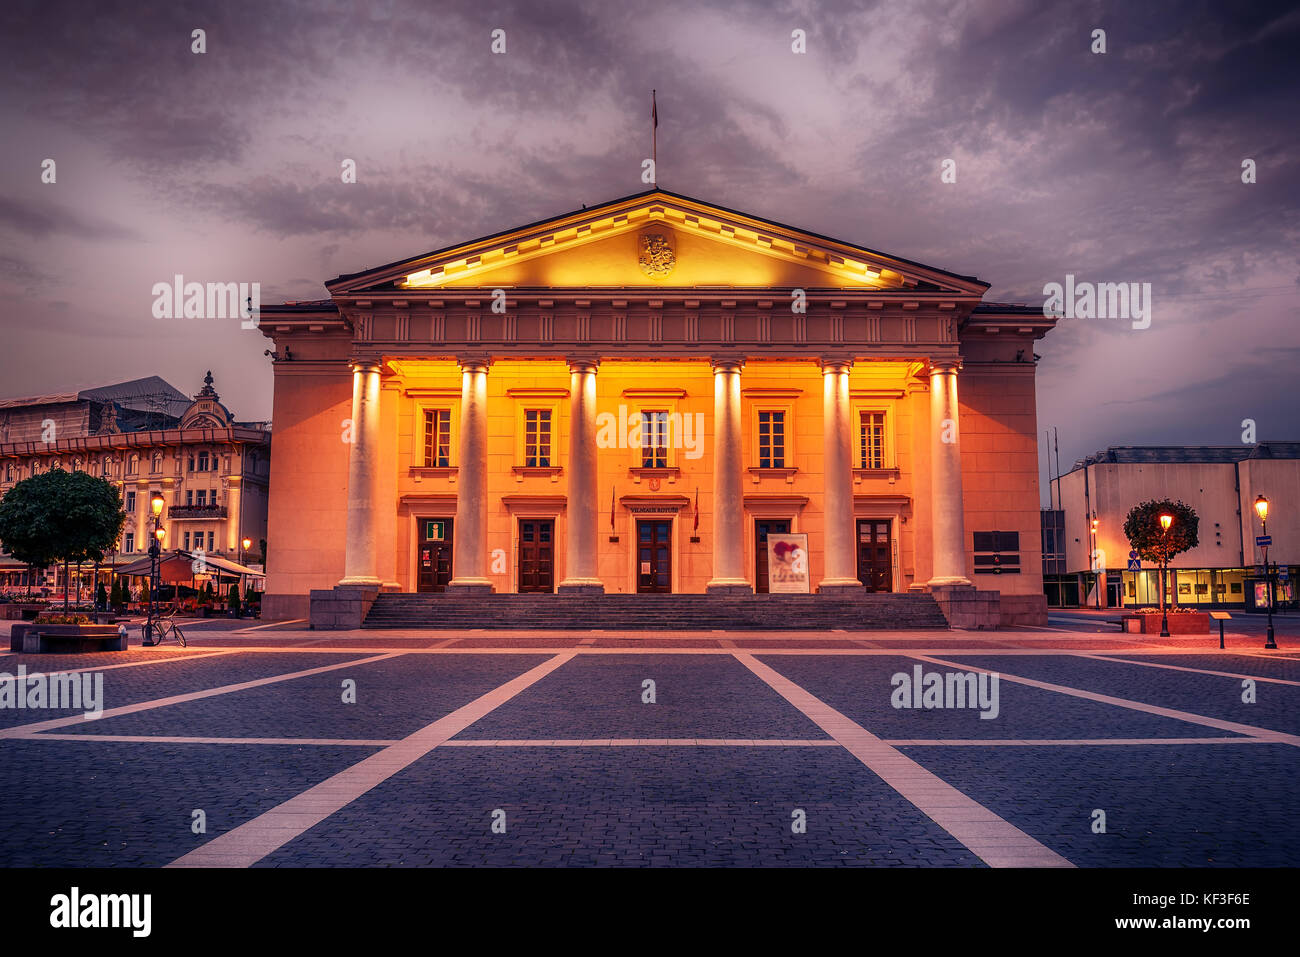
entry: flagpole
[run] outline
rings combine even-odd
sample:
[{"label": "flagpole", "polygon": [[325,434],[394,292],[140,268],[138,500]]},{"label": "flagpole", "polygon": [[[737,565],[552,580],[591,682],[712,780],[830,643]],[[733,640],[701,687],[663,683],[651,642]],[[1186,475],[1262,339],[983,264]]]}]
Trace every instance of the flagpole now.
[{"label": "flagpole", "polygon": [[657,185],[657,114],[656,91],[652,88],[652,160],[653,178],[652,185]]}]

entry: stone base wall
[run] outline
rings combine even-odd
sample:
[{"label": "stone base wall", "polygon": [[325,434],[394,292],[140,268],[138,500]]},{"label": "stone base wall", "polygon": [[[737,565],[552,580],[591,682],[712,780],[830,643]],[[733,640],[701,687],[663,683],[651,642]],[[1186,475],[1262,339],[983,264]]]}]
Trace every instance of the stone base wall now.
[{"label": "stone base wall", "polygon": [[310,612],[310,597],[306,594],[263,594],[261,601],[261,618],[265,621],[279,621],[308,619]]},{"label": "stone base wall", "polygon": [[1027,625],[1036,626],[1046,626],[1048,622],[1048,610],[1046,594],[1028,595],[1012,595],[1002,594],[1000,600],[1000,627]]},{"label": "stone base wall", "polygon": [[311,629],[330,630],[359,629],[381,590],[379,586],[348,586],[340,585],[330,589],[315,589],[310,592],[309,624]]},{"label": "stone base wall", "polygon": [[998,628],[1000,624],[1000,593],[996,591],[979,591],[972,585],[937,585],[930,588],[931,593],[943,613],[951,628],[989,630]]}]

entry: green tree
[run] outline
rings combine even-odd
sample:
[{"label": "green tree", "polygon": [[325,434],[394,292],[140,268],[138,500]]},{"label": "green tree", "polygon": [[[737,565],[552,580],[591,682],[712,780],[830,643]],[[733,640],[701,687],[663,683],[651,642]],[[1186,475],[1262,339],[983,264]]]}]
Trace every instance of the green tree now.
[{"label": "green tree", "polygon": [[[1166,499],[1147,501],[1133,507],[1128,513],[1123,527],[1126,538],[1142,560],[1157,563],[1163,560],[1167,562],[1173,557],[1198,545],[1199,518],[1191,507],[1180,501],[1175,502]],[[1168,532],[1164,531],[1159,520],[1160,515],[1166,513],[1174,517]]]},{"label": "green tree", "polygon": [[124,603],[122,595],[121,579],[115,577],[112,582],[109,594],[109,604],[114,609],[120,609]]},{"label": "green tree", "polygon": [[67,566],[72,563],[100,562],[119,539],[126,519],[119,492],[111,482],[85,472],[54,469],[18,482],[0,501],[0,539],[18,561],[42,568],[61,561],[65,566],[64,604],[68,602]]},{"label": "green tree", "polygon": [[[1133,507],[1128,513],[1123,527],[1125,535],[1140,559],[1157,564],[1167,564],[1171,558],[1198,545],[1199,518],[1194,510],[1183,502],[1166,500],[1149,500]],[[1161,514],[1170,514],[1173,520],[1167,532],[1161,527],[1160,518]],[[1164,576],[1161,574],[1161,599],[1164,606],[1165,585]]]},{"label": "green tree", "polygon": [[239,592],[237,584],[230,584],[227,597],[227,606],[229,610],[234,616],[239,617],[241,610],[241,604]]},{"label": "green tree", "polygon": [[150,600],[150,585],[149,580],[147,577],[142,580],[140,591],[140,603],[143,605],[147,605]]}]

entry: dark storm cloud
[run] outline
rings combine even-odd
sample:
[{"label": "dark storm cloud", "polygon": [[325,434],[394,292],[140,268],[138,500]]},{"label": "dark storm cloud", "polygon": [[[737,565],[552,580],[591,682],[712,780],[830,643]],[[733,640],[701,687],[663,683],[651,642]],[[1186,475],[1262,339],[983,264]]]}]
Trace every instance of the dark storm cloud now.
[{"label": "dark storm cloud", "polygon": [[138,240],[140,235],[134,230],[119,223],[99,218],[95,215],[70,209],[56,202],[44,201],[38,202],[23,198],[0,196],[0,229],[38,238],[45,238],[55,235],[75,236],[92,240]]},{"label": "dark storm cloud", "polygon": [[[120,312],[123,348],[149,335],[134,318],[152,281],[208,268],[263,275],[263,300],[321,297],[325,279],[641,190],[640,165],[650,152],[649,89],[659,90],[659,184],[669,189],[988,280],[991,298],[1040,303],[1046,281],[1150,281],[1156,305],[1151,330],[1085,320],[1064,322],[1040,344],[1040,417],[1062,427],[1062,457],[1136,439],[1212,442],[1248,409],[1294,409],[1284,370],[1294,367],[1300,157],[1295,106],[1300,13],[1281,3],[980,0],[976,2],[662,2],[651,4],[381,0],[374,2],[68,3],[23,1],[0,7],[0,98],[11,158],[0,162],[0,279],[38,299],[98,303],[97,329]],[[35,163],[61,155],[59,188],[37,185]],[[153,372],[168,374],[170,339],[151,337]],[[508,55],[489,54],[492,29],[506,29]],[[939,183],[939,163],[957,159],[957,185]],[[1261,366],[1251,356],[1252,338],[1277,347]],[[791,30],[806,31],[808,55],[791,55]],[[1106,29],[1108,53],[1090,53],[1092,29]],[[1258,184],[1241,184],[1241,161],[1258,162]],[[357,160],[357,184],[342,184],[339,162]],[[207,54],[190,53],[192,29],[206,29]],[[229,361],[242,349],[258,357],[265,342],[238,342]],[[1300,415],[1270,434],[1300,433]]]}]

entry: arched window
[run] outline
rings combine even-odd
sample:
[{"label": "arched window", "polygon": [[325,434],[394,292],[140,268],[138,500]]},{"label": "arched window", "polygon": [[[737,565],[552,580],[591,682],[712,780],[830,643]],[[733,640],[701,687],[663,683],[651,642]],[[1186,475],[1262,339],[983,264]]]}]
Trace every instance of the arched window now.
[{"label": "arched window", "polygon": [[6,481],[10,482],[14,481],[15,471],[14,466],[11,462],[6,465]]},{"label": "arched window", "polygon": [[83,460],[79,457],[74,457],[72,468],[73,471],[81,471],[83,464]]},{"label": "arched window", "polygon": [[50,467],[51,470],[61,469],[61,458],[56,457],[51,460]]},{"label": "arched window", "polygon": [[32,476],[39,475],[41,467],[39,459],[33,459],[31,466],[31,472]]},{"label": "arched window", "polygon": [[151,461],[151,474],[157,474],[162,472],[163,462],[163,454],[160,452],[154,452]]},{"label": "arched window", "polygon": [[101,476],[106,478],[110,476],[112,472],[112,456],[106,455],[101,458]]},{"label": "arched window", "polygon": [[137,475],[139,471],[139,464],[140,456],[137,454],[132,454],[128,461],[127,475]]}]

